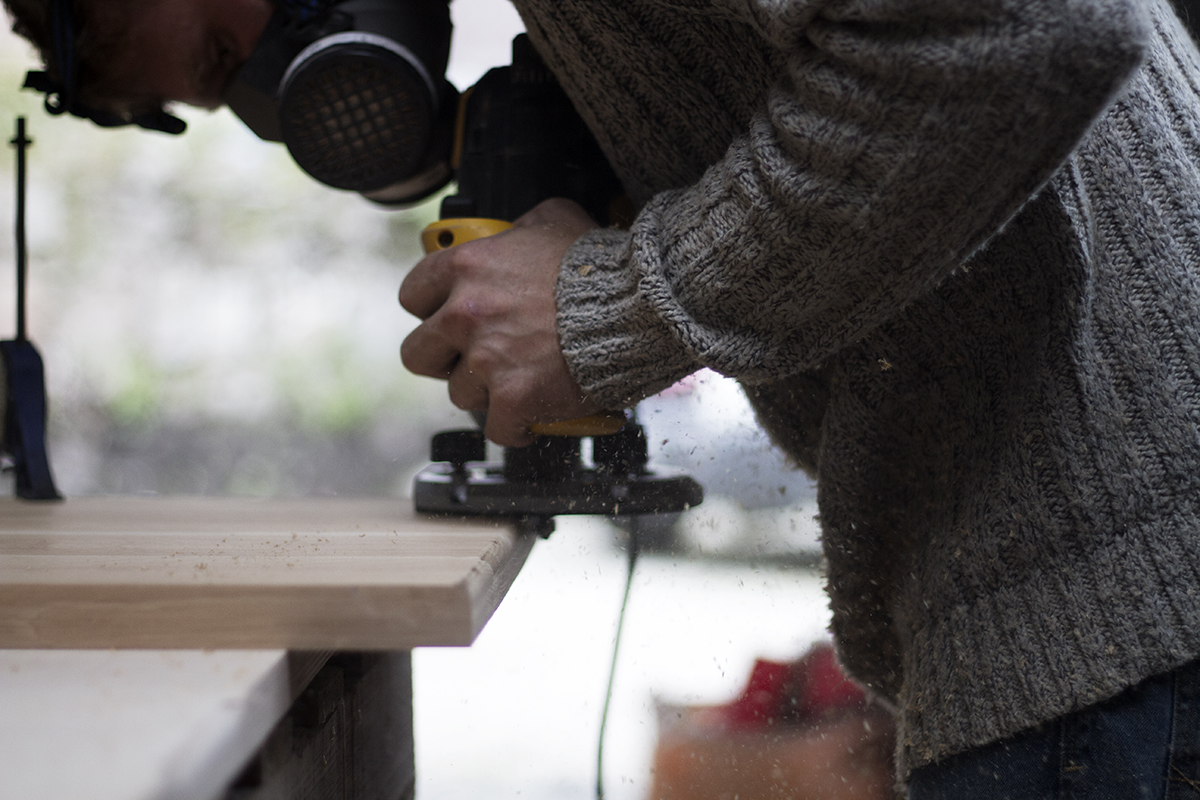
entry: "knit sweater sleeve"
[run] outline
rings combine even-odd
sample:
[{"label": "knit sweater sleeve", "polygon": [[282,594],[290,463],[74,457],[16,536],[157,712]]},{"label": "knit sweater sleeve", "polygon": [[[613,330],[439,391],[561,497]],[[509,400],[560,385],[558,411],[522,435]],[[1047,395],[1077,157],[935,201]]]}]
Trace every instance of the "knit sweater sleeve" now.
[{"label": "knit sweater sleeve", "polygon": [[785,65],[748,127],[694,185],[658,193],[643,208],[630,231],[602,230],[586,235],[567,252],[558,283],[559,335],[572,374],[593,398],[609,406],[629,405],[703,365],[750,383],[815,368],[893,317],[960,267],[1035,195],[1119,90],[1142,57],[1148,28],[1137,0],[726,0],[726,12],[761,35]]}]

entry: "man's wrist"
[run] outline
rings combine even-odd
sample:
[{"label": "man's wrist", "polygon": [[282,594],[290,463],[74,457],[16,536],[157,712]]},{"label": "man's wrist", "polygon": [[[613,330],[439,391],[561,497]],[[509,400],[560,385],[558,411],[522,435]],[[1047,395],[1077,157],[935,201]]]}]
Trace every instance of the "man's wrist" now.
[{"label": "man's wrist", "polygon": [[560,268],[557,291],[559,338],[570,373],[588,395],[606,408],[627,407],[663,389],[699,367],[640,291],[638,271],[632,263],[631,233],[613,228],[590,231],[577,239],[566,252]]}]

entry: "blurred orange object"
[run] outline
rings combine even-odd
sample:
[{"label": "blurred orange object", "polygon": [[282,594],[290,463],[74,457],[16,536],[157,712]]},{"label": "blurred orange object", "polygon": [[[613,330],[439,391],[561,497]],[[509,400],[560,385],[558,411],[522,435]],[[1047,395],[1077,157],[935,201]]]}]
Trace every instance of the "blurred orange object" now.
[{"label": "blurred orange object", "polygon": [[846,678],[838,665],[831,645],[817,645],[798,660],[789,664],[759,660],[755,665],[743,694],[727,705],[704,707],[659,706],[659,735],[650,800],[890,800],[896,797],[892,755],[895,733],[892,715]]}]

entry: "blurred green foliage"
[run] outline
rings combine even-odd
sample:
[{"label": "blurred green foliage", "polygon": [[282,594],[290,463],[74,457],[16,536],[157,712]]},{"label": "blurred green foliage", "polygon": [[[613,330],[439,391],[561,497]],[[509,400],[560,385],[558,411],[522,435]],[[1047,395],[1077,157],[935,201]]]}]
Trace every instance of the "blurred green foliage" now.
[{"label": "blurred green foliage", "polygon": [[[370,440],[369,431],[432,428],[449,413],[444,385],[408,374],[399,363],[398,346],[415,322],[396,303],[396,291],[407,269],[420,257],[418,231],[436,218],[437,198],[417,208],[394,211],[320,185],[297,168],[282,145],[261,142],[227,111],[176,110],[190,126],[179,138],[135,129],[103,130],[76,118],[47,116],[37,93],[19,90],[25,70],[36,65],[30,48],[7,32],[0,34],[0,88],[0,127],[25,114],[34,144],[28,155],[29,330],[46,360],[52,448],[84,452],[59,480],[70,491],[92,491],[109,485],[103,474],[115,453],[153,446],[138,431],[198,430],[212,425],[270,430],[278,447],[289,429],[302,439]],[[242,466],[225,477],[204,479],[218,490],[259,493],[291,484],[271,451],[257,456],[273,469]],[[0,236],[0,338],[13,326],[13,237]],[[0,158],[0,186],[13,187],[13,157]],[[14,191],[0,191],[0,219],[12,220]],[[424,459],[423,447],[391,455],[398,463]],[[146,476],[147,490],[164,490],[154,476]],[[203,457],[180,452],[181,460]]]}]

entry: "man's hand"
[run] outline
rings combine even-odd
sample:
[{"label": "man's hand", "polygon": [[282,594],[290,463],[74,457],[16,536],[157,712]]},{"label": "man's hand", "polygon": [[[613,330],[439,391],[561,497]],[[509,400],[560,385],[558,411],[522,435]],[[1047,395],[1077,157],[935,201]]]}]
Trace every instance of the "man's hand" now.
[{"label": "man's hand", "polygon": [[413,373],[447,380],[450,400],[464,410],[487,410],[486,437],[503,446],[522,446],[531,443],[530,424],[570,419],[601,410],[588,399],[569,373],[558,338],[555,294],[558,270],[566,250],[580,235],[598,226],[580,206],[565,199],[547,200],[514,222],[514,228],[488,238],[471,241],[426,256],[408,274],[399,290],[400,305],[424,322],[406,338],[401,347],[402,362]]}]

